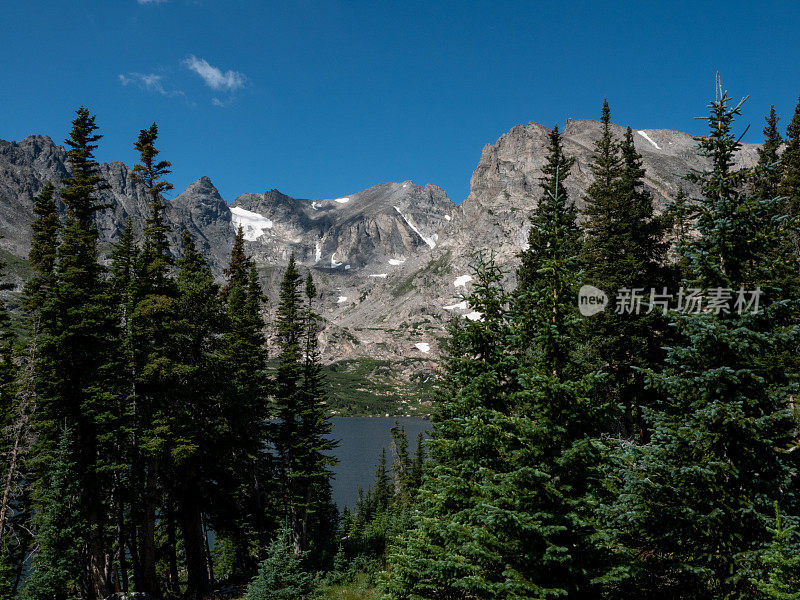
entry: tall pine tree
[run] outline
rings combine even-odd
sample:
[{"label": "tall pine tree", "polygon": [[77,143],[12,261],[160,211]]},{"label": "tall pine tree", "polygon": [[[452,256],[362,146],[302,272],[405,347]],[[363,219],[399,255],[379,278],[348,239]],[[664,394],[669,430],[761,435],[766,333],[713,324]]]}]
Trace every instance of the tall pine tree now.
[{"label": "tall pine tree", "polygon": [[[655,410],[647,411],[653,435],[650,444],[621,446],[622,484],[618,502],[611,508],[612,547],[624,550],[628,558],[609,592],[631,598],[756,598],[747,567],[748,557],[769,543],[774,500],[787,507],[793,504],[791,480],[796,477],[796,461],[788,450],[797,445],[796,425],[792,422],[789,402],[796,389],[795,375],[773,360],[797,342],[797,297],[763,294],[757,311],[740,303],[750,301],[758,285],[774,281],[773,267],[766,258],[771,247],[787,235],[778,222],[759,219],[759,201],[741,187],[747,176],[734,168],[734,156],[740,145],[731,128],[742,104],[734,106],[718,84],[717,99],[709,105],[709,136],[699,140],[700,153],[710,159],[711,169],[694,177],[704,194],[698,206],[697,235],[686,247],[692,274],[691,285],[703,294],[704,310],[673,315],[679,341],[669,349],[664,373],[648,372],[649,382],[663,398]],[[767,228],[770,242],[753,234]]]},{"label": "tall pine tree", "polygon": [[37,413],[34,420],[40,439],[38,481],[47,480],[50,467],[55,461],[47,461],[58,445],[59,429],[65,423],[74,431],[75,441],[71,447],[78,475],[80,517],[91,526],[85,534],[81,582],[82,595],[106,596],[111,590],[108,490],[112,488],[113,473],[120,468],[113,443],[117,421],[113,408],[115,387],[111,381],[114,368],[116,327],[97,251],[98,232],[94,220],[94,213],[101,208],[98,192],[107,187],[99,172],[93,153],[100,138],[94,118],[85,107],[77,111],[67,143],[67,159],[71,174],[64,180],[60,195],[66,207],[66,218],[61,233],[52,290],[48,301],[56,327],[39,335],[36,362]]},{"label": "tall pine tree", "polygon": [[328,438],[332,427],[325,415],[325,389],[322,377],[317,338],[319,331],[319,319],[312,307],[317,293],[310,275],[306,278],[305,288],[292,254],[281,285],[281,291],[275,326],[280,353],[278,357],[275,397],[279,420],[274,441],[280,457],[285,500],[295,551],[299,553],[324,545],[326,536],[331,532],[331,517],[330,472],[327,467],[334,461],[329,454],[335,444]]}]

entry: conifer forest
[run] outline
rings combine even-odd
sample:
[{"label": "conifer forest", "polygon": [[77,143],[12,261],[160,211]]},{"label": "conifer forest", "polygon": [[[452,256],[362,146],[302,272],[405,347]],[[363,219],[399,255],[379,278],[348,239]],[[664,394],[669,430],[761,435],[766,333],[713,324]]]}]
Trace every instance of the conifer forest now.
[{"label": "conifer forest", "polygon": [[[130,173],[147,191],[149,214],[144,223],[127,222],[106,264],[99,260],[96,220],[103,181],[94,155],[102,136],[94,113],[78,107],[65,142],[71,175],[43,187],[35,200],[28,276],[17,313],[0,312],[3,484],[0,512],[0,594],[8,599],[213,598],[543,599],[547,598],[800,599],[800,507],[797,394],[800,338],[800,227],[800,104],[785,130],[773,110],[767,115],[755,167],[734,166],[740,107],[719,84],[695,151],[709,160],[710,169],[685,175],[702,193],[694,198],[681,191],[661,213],[641,184],[645,173],[630,127],[622,138],[612,134],[609,103],[604,102],[584,208],[579,210],[564,186],[574,167],[557,126],[552,128],[531,219],[526,224],[529,246],[517,256],[513,287],[489,250],[476,253],[467,303],[481,319],[454,318],[448,327],[427,440],[420,438],[414,453],[400,424],[391,429],[392,445],[374,458],[375,482],[340,513],[331,498],[332,439],[314,274],[289,257],[269,324],[264,320],[265,293],[240,225],[222,281],[216,280],[191,235],[183,231],[180,248],[169,247],[164,214],[172,164],[160,155],[158,126],[149,124],[132,143],[139,159]],[[638,307],[581,316],[582,281],[604,290],[684,288],[707,298],[698,311],[681,310],[645,294]],[[744,290],[759,290],[758,305],[743,303]]]},{"label": "conifer forest", "polygon": [[[382,169],[406,143],[402,169],[418,161],[444,169],[450,158],[434,136],[423,140],[414,127],[480,128],[450,103],[449,37],[417,50],[414,26],[404,20],[402,52],[370,55],[378,36],[356,25],[358,54],[376,69],[339,84],[336,47],[301,49],[276,25],[257,22],[261,36],[285,41],[286,55],[270,55],[270,66],[314,82],[306,87],[274,86],[258,100],[297,130],[306,155],[252,111],[243,122],[231,117],[245,93],[261,93],[254,76],[220,68],[193,54],[152,73],[125,70],[114,81],[120,115],[87,87],[84,104],[52,88],[53,114],[42,120],[59,139],[36,134],[0,146],[0,600],[800,600],[800,104],[761,106],[751,129],[752,89],[728,92],[719,73],[693,112],[694,133],[616,125],[642,119],[609,79],[607,100],[590,85],[592,119],[567,119],[565,126],[518,125],[482,150],[465,200],[453,203],[437,185],[394,179],[346,196],[288,196],[275,189],[227,201],[205,176],[183,189],[185,147],[225,166],[243,132],[281,150],[263,157],[241,148],[236,158],[268,180],[277,154],[295,155],[274,168],[313,190],[315,164],[333,163],[323,176],[336,181],[343,161],[373,177],[354,138],[372,129],[391,141],[366,151]],[[470,86],[510,66],[474,34]],[[232,135],[230,141],[178,126],[180,114],[211,109]],[[343,449],[360,441],[336,423],[369,418],[382,433],[382,451]],[[206,10],[210,1],[136,0],[141,16]],[[313,3],[299,31],[316,33],[333,9],[349,16],[349,3]],[[414,112],[412,96],[428,107],[447,104],[457,125]],[[345,141],[318,148],[308,131],[328,127]],[[154,37],[134,41],[121,21],[117,43],[144,53]],[[334,122],[350,103],[365,128],[347,137],[351,124]],[[415,84],[400,108],[389,99],[399,78]],[[173,107],[160,111],[124,95],[138,94]],[[151,21],[146,26],[183,44],[180,35]],[[405,59],[415,67],[399,76],[387,64]],[[560,86],[543,75],[533,96]],[[311,125],[282,112],[297,103]],[[0,122],[0,138],[18,134],[10,120]],[[376,109],[372,85],[390,90]],[[81,32],[71,31],[59,43],[79,44]],[[428,85],[425,60],[435,69],[436,85]],[[370,484],[354,483],[352,471],[364,472]],[[126,155],[111,144],[124,134]]]}]

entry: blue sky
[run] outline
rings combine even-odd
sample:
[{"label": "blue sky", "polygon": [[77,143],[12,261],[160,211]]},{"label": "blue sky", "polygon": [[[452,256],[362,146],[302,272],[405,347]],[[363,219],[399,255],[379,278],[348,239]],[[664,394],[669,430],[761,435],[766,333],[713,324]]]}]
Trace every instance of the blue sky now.
[{"label": "blue sky", "polygon": [[714,89],[714,72],[719,69],[732,96],[751,95],[740,124],[752,124],[745,141],[759,141],[764,115],[774,103],[786,126],[800,95],[800,2],[489,2],[418,2],[179,0],[35,0],[20,2],[0,2],[0,38],[4,42],[0,73],[0,139],[21,139],[30,133],[45,133],[62,143],[75,109],[82,103],[95,112],[104,137],[97,155],[103,161],[136,162],[132,144],[139,129],[156,120],[160,127],[162,156],[173,162],[176,193],[201,176],[208,174],[229,202],[241,193],[275,188],[300,198],[344,196],[380,182],[410,180],[441,185],[456,203],[464,199],[482,148],[518,123],[563,124],[567,118],[598,118],[603,96],[609,97],[613,121],[639,128],[670,128],[699,133],[703,123],[692,119],[702,113]]}]

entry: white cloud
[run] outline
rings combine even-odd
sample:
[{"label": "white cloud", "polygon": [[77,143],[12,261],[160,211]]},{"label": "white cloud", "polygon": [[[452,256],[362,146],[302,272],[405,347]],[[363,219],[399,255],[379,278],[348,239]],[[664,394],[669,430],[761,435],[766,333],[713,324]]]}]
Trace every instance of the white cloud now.
[{"label": "white cloud", "polygon": [[129,72],[127,75],[119,74],[118,79],[123,86],[134,85],[140,89],[170,97],[174,97],[178,96],[185,97],[185,93],[179,90],[169,90],[164,87],[163,76],[151,73],[145,74],[133,72]]},{"label": "white cloud", "polygon": [[246,82],[246,76],[240,72],[229,70],[224,72],[220,69],[211,65],[204,59],[191,55],[183,61],[185,66],[200,76],[209,87],[215,90],[219,90],[232,92],[243,87]]}]

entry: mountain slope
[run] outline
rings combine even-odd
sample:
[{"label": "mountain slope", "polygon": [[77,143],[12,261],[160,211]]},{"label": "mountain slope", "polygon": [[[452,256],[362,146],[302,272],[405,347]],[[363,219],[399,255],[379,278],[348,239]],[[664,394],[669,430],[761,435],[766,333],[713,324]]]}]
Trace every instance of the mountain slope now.
[{"label": "mountain slope", "polygon": [[[218,277],[226,264],[236,227],[244,227],[248,251],[255,257],[267,289],[273,291],[291,252],[304,267],[314,270],[320,292],[320,308],[327,326],[323,336],[323,353],[328,362],[363,357],[401,362],[407,379],[422,367],[433,368],[438,358],[437,340],[449,319],[458,314],[474,318],[460,296],[469,289],[470,266],[476,250],[491,250],[512,279],[517,255],[526,243],[529,216],[540,192],[538,183],[545,156],[549,129],[536,123],[520,125],[484,147],[471,180],[469,197],[457,206],[435,185],[418,186],[410,182],[380,184],[340,199],[297,199],[275,190],[240,195],[229,206],[206,176],[201,178],[167,204],[166,218],[172,229],[171,242],[176,249],[181,230],[191,231]],[[0,247],[14,256],[25,257],[29,248],[32,199],[49,178],[57,184],[67,173],[64,150],[46,136],[30,136],[19,142],[0,142]],[[697,155],[693,136],[672,130],[643,130],[635,133],[636,147],[643,156],[647,185],[658,211],[682,183],[690,194],[695,191],[681,179],[688,172],[705,168],[705,160]],[[121,163],[102,164],[101,171],[112,187],[102,197],[111,207],[97,216],[104,246],[115,240],[129,218],[140,228],[147,211],[143,189],[131,181],[129,168]],[[593,144],[600,134],[600,121],[568,120],[564,133],[564,151],[577,159],[566,185],[572,200],[582,207],[584,192],[591,180],[590,167]],[[754,165],[757,145],[745,144],[737,158],[742,165]],[[621,140],[625,129],[614,125],[614,134]],[[267,304],[267,313],[277,300],[273,296]]]}]

